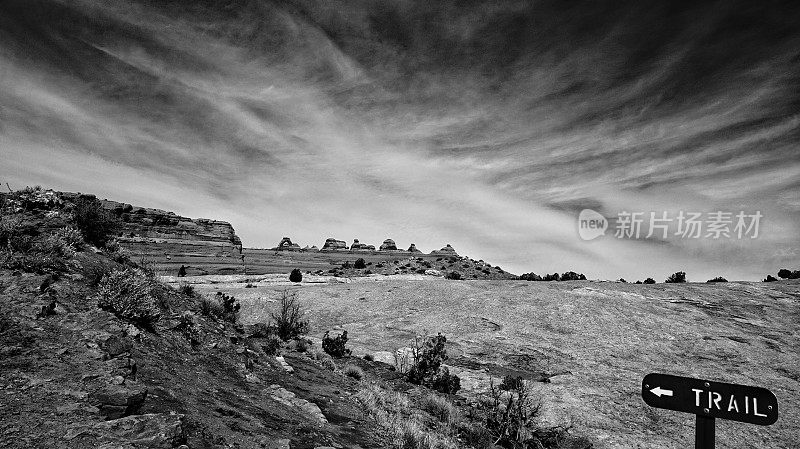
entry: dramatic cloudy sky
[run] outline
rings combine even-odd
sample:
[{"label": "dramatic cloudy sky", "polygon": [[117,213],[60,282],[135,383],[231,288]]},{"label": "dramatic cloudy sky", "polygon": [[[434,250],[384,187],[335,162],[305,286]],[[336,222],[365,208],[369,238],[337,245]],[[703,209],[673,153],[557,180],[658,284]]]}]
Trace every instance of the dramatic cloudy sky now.
[{"label": "dramatic cloudy sky", "polygon": [[[699,282],[719,274],[734,279],[757,279],[782,267],[800,269],[800,14],[792,2],[495,1],[328,0],[130,1],[2,0],[0,10],[0,180],[17,188],[35,184],[176,211],[181,215],[231,220],[247,246],[272,247],[286,234],[299,243],[321,245],[326,237],[377,244],[387,237],[430,251],[450,242],[460,253],[490,261],[514,272],[581,271],[594,278],[657,278],[682,269]],[[727,212],[763,213],[757,238],[683,239],[672,234],[667,239],[617,239],[613,228],[595,241],[582,241],[577,234],[577,214],[587,207],[614,219],[621,212]]]}]

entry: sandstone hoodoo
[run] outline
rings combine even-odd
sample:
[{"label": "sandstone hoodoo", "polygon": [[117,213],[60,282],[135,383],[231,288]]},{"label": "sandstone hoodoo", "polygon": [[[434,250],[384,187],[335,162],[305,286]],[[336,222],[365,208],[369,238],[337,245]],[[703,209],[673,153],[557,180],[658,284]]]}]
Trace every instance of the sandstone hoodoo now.
[{"label": "sandstone hoodoo", "polygon": [[431,254],[443,255],[447,255],[458,256],[458,254],[450,244],[448,244],[443,248],[439,250],[435,251],[434,250]]},{"label": "sandstone hoodoo", "polygon": [[374,245],[369,245],[361,243],[360,243],[358,239],[354,239],[353,243],[350,248],[351,251],[372,251],[376,250]]},{"label": "sandstone hoodoo", "polygon": [[398,249],[393,239],[387,239],[381,244],[380,249],[382,251],[395,251]]},{"label": "sandstone hoodoo", "polygon": [[319,251],[319,249],[316,245],[310,246],[306,245],[302,250],[303,251]]},{"label": "sandstone hoodoo", "polygon": [[301,247],[297,244],[292,242],[289,237],[284,237],[274,250],[281,251],[299,251]]},{"label": "sandstone hoodoo", "polygon": [[416,253],[421,253],[421,251],[417,249],[414,243],[411,243],[411,244],[407,251],[409,252]]},{"label": "sandstone hoodoo", "polygon": [[341,240],[339,240],[332,238],[327,238],[321,250],[322,251],[344,251],[349,250],[345,242]]}]

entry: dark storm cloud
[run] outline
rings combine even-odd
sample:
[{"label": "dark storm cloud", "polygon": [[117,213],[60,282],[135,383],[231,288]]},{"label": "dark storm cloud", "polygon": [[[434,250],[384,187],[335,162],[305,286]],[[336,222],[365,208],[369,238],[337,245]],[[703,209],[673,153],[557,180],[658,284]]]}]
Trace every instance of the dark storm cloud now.
[{"label": "dark storm cloud", "polygon": [[[291,230],[293,239],[319,245],[326,235],[378,243],[388,236],[431,250],[451,242],[461,251],[518,271],[578,270],[609,277],[645,275],[641,260],[649,259],[654,270],[699,269],[725,261],[734,275],[751,277],[797,256],[800,164],[797,155],[800,103],[799,8],[781,2],[641,2],[300,0],[211,2],[70,2],[37,0],[0,3],[0,153],[11,161],[4,175],[21,182],[51,183],[163,202],[168,190],[182,213],[230,217],[248,242],[261,247]],[[655,245],[607,239],[587,244],[576,237],[575,216],[584,207],[610,214],[620,210],[714,210],[732,207],[770,212],[763,239],[747,246],[671,241]]]}]

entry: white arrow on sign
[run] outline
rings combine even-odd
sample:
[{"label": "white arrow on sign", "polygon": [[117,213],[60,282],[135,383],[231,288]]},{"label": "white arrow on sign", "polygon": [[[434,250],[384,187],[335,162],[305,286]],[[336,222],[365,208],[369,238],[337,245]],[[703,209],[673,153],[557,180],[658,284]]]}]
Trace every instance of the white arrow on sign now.
[{"label": "white arrow on sign", "polygon": [[664,396],[673,396],[673,392],[672,390],[664,389],[660,387],[656,387],[652,389],[649,391],[659,397]]}]

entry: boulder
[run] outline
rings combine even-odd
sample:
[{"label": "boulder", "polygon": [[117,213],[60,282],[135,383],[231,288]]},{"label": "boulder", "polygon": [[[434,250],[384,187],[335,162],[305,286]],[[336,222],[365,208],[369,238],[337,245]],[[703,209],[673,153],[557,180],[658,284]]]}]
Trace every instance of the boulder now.
[{"label": "boulder", "polygon": [[289,237],[283,237],[280,242],[274,250],[279,251],[299,251],[301,247],[297,244],[292,242]]},{"label": "boulder", "polygon": [[358,239],[354,239],[354,241],[350,248],[352,252],[353,251],[372,251],[376,250],[374,245],[369,245],[361,243],[360,243]]},{"label": "boulder", "polygon": [[110,383],[102,386],[93,391],[89,395],[90,403],[99,408],[101,414],[109,420],[116,419],[136,413],[144,402],[147,394],[147,388],[134,382],[127,382],[121,385]]},{"label": "boulder", "polygon": [[310,246],[306,245],[302,250],[302,251],[311,252],[319,251],[318,247],[314,245],[315,246]]},{"label": "boulder", "polygon": [[426,269],[424,273],[425,275],[434,276],[442,276],[442,274],[439,270],[431,269]]},{"label": "boulder", "polygon": [[332,238],[327,238],[322,248],[322,251],[330,251],[343,250],[347,250],[348,248],[345,242],[343,241]]},{"label": "boulder", "polygon": [[82,425],[69,428],[64,438],[70,442],[70,447],[92,447],[135,448],[168,449],[176,447],[185,442],[183,426],[183,414],[144,414],[120,418],[91,425]]},{"label": "boulder", "polygon": [[380,249],[382,251],[392,251],[392,250],[396,251],[397,247],[393,239],[387,239],[381,244]]},{"label": "boulder", "polygon": [[414,243],[412,243],[408,249],[408,250],[406,251],[411,252],[421,253],[421,251],[417,249]]}]

